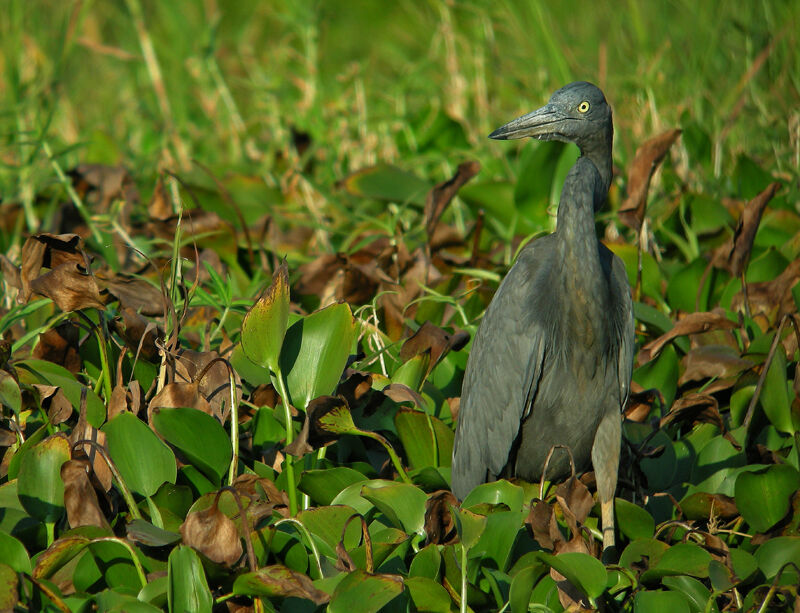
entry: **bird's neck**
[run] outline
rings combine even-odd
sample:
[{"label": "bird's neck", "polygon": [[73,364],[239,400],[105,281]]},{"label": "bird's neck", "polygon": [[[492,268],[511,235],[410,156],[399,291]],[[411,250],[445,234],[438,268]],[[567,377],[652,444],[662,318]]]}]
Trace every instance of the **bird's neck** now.
[{"label": "bird's neck", "polygon": [[[608,190],[611,184],[612,176],[612,157],[613,135],[613,125],[610,121],[607,129],[597,133],[581,147],[581,156],[587,158],[592,162],[599,172],[602,184],[602,193],[607,196]],[[597,207],[602,206],[605,200],[604,197],[603,202],[597,203]]]}]

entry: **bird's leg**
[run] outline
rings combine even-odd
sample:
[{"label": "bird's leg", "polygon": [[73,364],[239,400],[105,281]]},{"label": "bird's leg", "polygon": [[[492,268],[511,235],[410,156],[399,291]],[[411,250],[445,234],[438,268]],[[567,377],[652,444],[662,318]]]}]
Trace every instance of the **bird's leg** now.
[{"label": "bird's leg", "polygon": [[621,442],[621,415],[615,410],[607,412],[601,421],[596,433],[592,449],[592,458],[601,510],[603,545],[604,550],[614,546],[615,539],[613,507],[618,475],[618,470]]}]

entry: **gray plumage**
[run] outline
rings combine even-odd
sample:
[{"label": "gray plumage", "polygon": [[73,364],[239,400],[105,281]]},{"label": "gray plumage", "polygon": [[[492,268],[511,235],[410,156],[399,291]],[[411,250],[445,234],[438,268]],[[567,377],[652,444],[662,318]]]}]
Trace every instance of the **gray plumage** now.
[{"label": "gray plumage", "polygon": [[[613,544],[613,498],[616,487],[621,437],[621,411],[627,399],[631,379],[634,341],[634,324],[630,289],[623,263],[596,238],[594,215],[605,203],[611,180],[612,114],[602,92],[591,83],[576,82],[557,90],[544,107],[510,122],[489,135],[494,139],[533,138],[576,143],[582,153],[566,177],[561,195],[555,232],[528,244],[519,255],[487,309],[473,343],[464,378],[452,462],[452,490],[461,500],[476,486],[488,480],[515,475],[530,482],[540,479],[547,455],[555,444],[570,447],[578,472],[593,464],[602,508],[604,548]],[[547,469],[548,480],[569,476],[569,455],[556,448]]]}]

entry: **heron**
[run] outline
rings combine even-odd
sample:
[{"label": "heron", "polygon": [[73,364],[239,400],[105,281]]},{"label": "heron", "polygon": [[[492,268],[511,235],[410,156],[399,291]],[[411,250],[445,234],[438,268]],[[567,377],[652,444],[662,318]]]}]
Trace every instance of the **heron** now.
[{"label": "heron", "polygon": [[492,132],[488,137],[503,140],[530,137],[576,144],[581,154],[568,173],[561,192],[555,232],[527,243],[501,283],[479,325],[465,369],[452,458],[452,490],[461,501],[477,485],[500,478],[517,477],[530,482],[541,479],[547,461],[546,477],[553,481],[571,475],[570,456],[579,472],[593,466],[601,509],[603,549],[614,546],[613,501],[616,489],[621,442],[622,411],[629,393],[633,362],[634,320],[630,288],[623,262],[600,242],[596,234],[594,216],[605,204],[612,177],[612,111],[601,90],[589,82],[575,82],[558,89],[543,107],[514,120]]}]

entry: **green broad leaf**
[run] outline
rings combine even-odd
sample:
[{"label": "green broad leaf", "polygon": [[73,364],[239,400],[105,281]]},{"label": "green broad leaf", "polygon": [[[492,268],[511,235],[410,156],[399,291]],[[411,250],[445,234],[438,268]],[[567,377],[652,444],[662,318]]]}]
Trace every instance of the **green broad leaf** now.
[{"label": "green broad leaf", "polygon": [[375,613],[379,611],[403,591],[403,579],[397,575],[378,574],[370,575],[360,569],[348,574],[338,583],[328,606],[329,613],[352,613],[356,611],[363,613]]},{"label": "green broad leaf", "polygon": [[159,547],[175,543],[181,540],[181,534],[163,529],[156,526],[147,521],[140,519],[135,519],[128,523],[126,527],[128,539],[152,547]]},{"label": "green broad leaf", "polygon": [[621,498],[615,498],[615,508],[616,522],[621,533],[623,534],[631,541],[638,539],[648,539],[654,537],[655,527],[655,521],[651,515],[646,510],[641,507]]},{"label": "green broad leaf", "polygon": [[658,389],[662,393],[667,406],[671,405],[675,398],[679,373],[679,361],[673,344],[667,344],[657,357],[635,370],[632,378],[645,389]]},{"label": "green broad leaf", "polygon": [[[342,532],[345,525],[352,516],[357,514],[352,508],[344,505],[330,505],[307,509],[300,512],[297,518],[310,533],[320,539],[329,549],[323,554],[336,558],[336,548],[342,537]],[[344,535],[344,547],[348,550],[358,546],[361,536],[361,522],[355,517],[349,523]]]},{"label": "green broad leaf", "polygon": [[505,480],[499,480],[492,482],[482,484],[473,489],[467,496],[462,503],[462,507],[467,508],[483,503],[495,505],[500,504],[505,504],[512,511],[521,512],[525,501],[525,493],[522,488]]},{"label": "green broad leaf", "polygon": [[800,487],[800,473],[793,467],[785,464],[772,466],[753,472],[741,472],[736,479],[735,488],[735,498],[737,507],[742,516],[752,529],[758,532],[765,532],[783,518],[789,510],[792,496]]},{"label": "green broad leaf", "polygon": [[10,408],[17,416],[21,410],[22,404],[21,392],[15,379],[6,370],[0,370],[0,406],[4,406]]},{"label": "green broad leaf", "polygon": [[679,593],[674,591],[640,591],[635,594],[633,605],[635,611],[667,611],[670,613],[691,613],[691,609],[686,597]]},{"label": "green broad leaf", "polygon": [[236,577],[233,586],[233,593],[237,595],[256,596],[268,598],[276,597],[283,598],[292,597],[310,600],[318,605],[323,604],[329,600],[329,596],[324,592],[316,588],[309,577],[282,565],[272,565],[261,568],[256,571],[243,574]]},{"label": "green broad leaf", "polygon": [[[711,290],[711,281],[708,270],[708,263],[704,257],[700,257],[676,272],[671,276],[667,285],[666,296],[667,302],[673,310],[680,310],[691,313],[697,311],[706,311],[709,307],[709,298]],[[699,296],[697,288],[701,288]]]},{"label": "green broad leaf", "polygon": [[710,591],[697,579],[687,576],[673,576],[662,578],[662,584],[671,590],[682,595],[688,600],[690,608],[693,612],[704,612],[711,595]]},{"label": "green broad leaf", "polygon": [[405,587],[416,610],[434,613],[449,613],[452,605],[452,601],[446,589],[439,583],[426,577],[410,577],[404,580]]},{"label": "green broad leaf", "polygon": [[0,559],[4,563],[12,568],[15,572],[31,574],[32,568],[30,559],[24,545],[17,539],[13,536],[0,531]]},{"label": "green broad leaf", "polygon": [[287,265],[284,261],[274,273],[272,283],[247,313],[242,323],[241,334],[241,346],[246,356],[253,362],[272,371],[277,372],[281,350],[288,323],[290,296],[289,282]]},{"label": "green broad leaf", "polygon": [[142,588],[141,581],[128,550],[120,542],[112,541],[94,541],[87,545],[96,566],[105,584],[112,589],[128,590],[134,593]]},{"label": "green broad leaf", "polygon": [[291,402],[296,407],[304,409],[313,398],[333,393],[343,372],[355,338],[356,326],[350,308],[347,304],[334,304],[299,320],[287,330],[280,358],[280,367],[285,377]]},{"label": "green broad leaf", "polygon": [[647,457],[641,460],[640,464],[641,468],[647,477],[648,485],[654,490],[659,491],[664,490],[671,486],[676,473],[677,465],[676,456],[672,441],[663,430],[659,430],[650,440],[648,445],[654,448],[664,445],[664,450],[660,455],[653,457]]},{"label": "green broad leaf", "polygon": [[451,462],[454,435],[453,430],[437,418],[417,410],[402,409],[395,414],[395,426],[406,456],[409,466],[413,469],[421,469],[427,467],[450,466]]},{"label": "green broad leaf", "polygon": [[[475,214],[482,209],[490,217],[498,221],[504,229],[512,226],[519,216],[514,204],[514,185],[506,181],[471,181],[459,190],[459,196]],[[534,224],[526,219],[519,219],[519,231],[530,232],[535,230]]]},{"label": "green broad leaf", "polygon": [[0,610],[5,611],[14,611],[19,599],[18,588],[19,584],[18,571],[5,563],[0,562]]},{"label": "green broad leaf", "polygon": [[169,582],[167,576],[161,576],[149,580],[147,585],[140,590],[137,596],[139,601],[151,604],[157,607],[162,611],[166,608],[168,603],[167,596]]},{"label": "green broad leaf", "polygon": [[136,613],[157,613],[164,610],[150,603],[141,601],[135,596],[115,590],[109,589],[101,592],[94,596],[94,606],[96,606],[98,611]]},{"label": "green broad leaf", "polygon": [[382,512],[393,525],[409,534],[422,533],[424,523],[426,496],[424,492],[415,486],[409,484],[392,482],[378,481],[367,481],[361,488],[361,496],[369,501]]},{"label": "green broad leaf", "polygon": [[723,563],[713,559],[709,564],[709,579],[714,590],[718,592],[724,592],[734,587],[735,583],[733,572]]},{"label": "green broad leaf", "polygon": [[800,430],[800,416],[792,408],[792,402],[794,395],[791,390],[791,385],[787,379],[787,362],[785,352],[779,349],[774,355],[769,367],[759,399],[759,403],[770,422],[777,430],[791,435]]},{"label": "green broad leaf", "polygon": [[512,613],[527,613],[529,610],[529,606],[534,587],[540,580],[544,576],[549,572],[549,567],[541,562],[533,564],[520,569],[514,576],[512,580],[509,592],[509,602]]},{"label": "green broad leaf", "polygon": [[[663,280],[658,263],[650,253],[646,252],[642,254],[642,290],[644,294],[656,299],[660,304],[663,300],[663,292],[661,285]],[[636,283],[639,254],[636,246],[632,244],[614,243],[608,243],[606,246],[623,261],[630,285],[634,287]]]},{"label": "green broad leaf", "polygon": [[478,543],[487,525],[487,516],[477,514],[465,509],[450,506],[451,511],[462,546],[470,549]]},{"label": "green broad leaf", "polygon": [[[334,505],[345,505],[350,507],[360,514],[366,516],[369,511],[375,506],[369,500],[365,499],[362,495],[363,482],[356,482],[344,488],[330,503]],[[390,484],[397,483],[392,481],[380,481],[383,483]]]},{"label": "green broad leaf", "polygon": [[87,420],[92,426],[99,428],[106,418],[106,412],[105,405],[93,390],[78,382],[69,370],[50,361],[35,359],[27,359],[13,362],[18,372],[21,383],[34,384],[45,384],[59,387],[63,392],[76,411],[80,411],[82,389],[86,388],[86,414]]},{"label": "green broad leaf", "polygon": [[507,568],[514,543],[526,517],[521,511],[497,511],[486,516],[486,525],[477,543],[469,550],[469,556],[491,559],[502,572]]},{"label": "green broad leaf", "polygon": [[156,435],[148,426],[131,413],[126,412],[118,415],[102,427],[102,431],[106,434],[109,453],[119,472],[129,489],[143,496],[153,496],[164,482],[174,483],[177,475],[177,467],[175,458],[172,452]]},{"label": "green broad leaf", "polygon": [[232,456],[231,444],[227,433],[215,418],[197,409],[191,408],[162,408],[153,413],[152,422],[159,434],[179,451],[181,455],[213,482],[218,485],[229,468]]},{"label": "green broad leaf", "polygon": [[439,581],[442,558],[437,545],[433,544],[429,544],[421,549],[414,557],[409,567],[409,577],[424,577],[435,581]]},{"label": "green broad leaf", "polygon": [[327,469],[316,469],[303,472],[298,486],[299,490],[310,496],[313,501],[320,505],[330,505],[334,498],[349,485],[368,480],[365,475],[348,467],[340,466]]},{"label": "green broad leaf", "polygon": [[560,573],[579,589],[592,601],[598,597],[605,591],[608,580],[608,575],[606,569],[600,561],[584,553],[564,553],[557,555],[546,554],[542,553],[540,557],[546,564]]},{"label": "green broad leaf", "polygon": [[[783,536],[770,539],[763,544],[755,551],[754,556],[756,562],[768,581],[772,581],[784,565],[792,563],[800,568],[800,537],[794,536]],[[740,572],[734,563],[734,569],[739,576]]]},{"label": "green broad leaf", "polygon": [[200,559],[193,549],[184,545],[178,545],[169,555],[167,567],[168,586],[167,595],[168,609],[170,613],[182,613],[188,611],[200,613],[210,613],[215,602],[209,589],[204,570]]},{"label": "green broad leaf", "polygon": [[87,547],[90,541],[89,539],[83,536],[75,535],[77,536],[69,536],[58,539],[49,547],[37,557],[32,576],[37,579],[49,579],[52,575],[66,564]]},{"label": "green broad leaf", "polygon": [[247,357],[240,343],[233,349],[229,360],[233,368],[241,378],[253,387],[260,385],[266,385],[271,383],[270,373],[268,368],[258,365]]},{"label": "green broad leaf", "polygon": [[382,163],[377,165],[357,171],[345,178],[343,184],[346,190],[353,195],[402,204],[410,202],[419,205],[424,205],[426,196],[432,186],[429,182],[412,173],[392,165]]},{"label": "green broad leaf", "polygon": [[8,479],[15,480],[18,475],[21,462],[25,455],[36,445],[46,438],[48,434],[47,427],[43,425],[33,432],[17,450],[11,458],[8,467]]},{"label": "green broad leaf", "polygon": [[665,576],[686,575],[702,578],[708,577],[708,565],[712,556],[704,549],[691,543],[679,543],[666,549],[657,564],[651,564],[650,569],[644,572],[640,578],[642,583],[648,584],[658,582]]},{"label": "green broad leaf", "polygon": [[651,538],[634,540],[625,548],[620,558],[619,565],[629,569],[634,570],[634,566],[640,566],[645,563],[650,569],[657,565],[665,551],[669,549],[669,545],[661,541]]},{"label": "green broad leaf", "polygon": [[17,481],[17,493],[20,503],[30,515],[43,522],[54,522],[64,514],[64,485],[60,473],[61,466],[71,458],[69,440],[63,435],[54,435],[33,446],[21,459]]},{"label": "green broad leaf", "polygon": [[415,391],[419,392],[425,379],[426,374],[430,363],[430,353],[426,352],[417,355],[400,365],[392,376],[392,383],[401,384],[406,386]]}]

